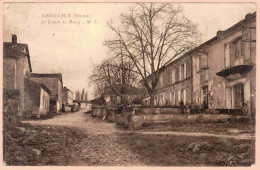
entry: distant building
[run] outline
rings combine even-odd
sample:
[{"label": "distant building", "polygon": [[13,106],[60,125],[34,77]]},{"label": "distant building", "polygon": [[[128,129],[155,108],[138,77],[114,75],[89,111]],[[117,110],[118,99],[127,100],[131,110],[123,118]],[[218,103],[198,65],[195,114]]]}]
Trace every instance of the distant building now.
[{"label": "distant building", "polygon": [[32,80],[41,84],[43,84],[49,89],[51,93],[50,100],[50,105],[51,111],[53,111],[57,113],[59,113],[62,107],[62,93],[63,87],[62,74],[59,73],[55,74],[47,74],[31,73],[30,77],[31,79]]},{"label": "distant building", "polygon": [[24,91],[25,87],[24,83],[24,79],[30,77],[30,72],[32,72],[28,45],[26,44],[17,43],[17,37],[16,35],[12,35],[12,42],[4,42],[3,47],[3,88],[5,89],[12,90],[19,90],[19,98],[20,102],[19,107],[20,113],[18,114],[22,115],[24,111]]},{"label": "distant building", "polygon": [[62,94],[62,104],[66,104],[65,105],[67,104],[72,105],[73,103],[73,92],[69,89],[67,87],[63,87]]},{"label": "distant building", "polygon": [[49,89],[43,84],[38,83],[33,81],[29,79],[25,79],[25,117],[30,117],[34,116],[39,117],[43,115],[47,115],[50,109],[50,105],[49,107],[50,101],[50,97],[51,93]]}]

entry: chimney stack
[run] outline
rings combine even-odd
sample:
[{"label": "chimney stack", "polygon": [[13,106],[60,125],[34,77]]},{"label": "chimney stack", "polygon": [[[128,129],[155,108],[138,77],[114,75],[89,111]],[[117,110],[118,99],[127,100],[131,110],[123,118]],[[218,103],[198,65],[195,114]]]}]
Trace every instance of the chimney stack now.
[{"label": "chimney stack", "polygon": [[12,42],[13,44],[17,44],[17,36],[13,34],[12,35]]}]

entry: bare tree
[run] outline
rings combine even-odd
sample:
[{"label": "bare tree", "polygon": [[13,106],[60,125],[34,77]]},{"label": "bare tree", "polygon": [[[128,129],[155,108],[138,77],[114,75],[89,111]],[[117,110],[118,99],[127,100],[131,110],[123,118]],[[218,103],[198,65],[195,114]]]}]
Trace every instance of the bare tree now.
[{"label": "bare tree", "polygon": [[99,92],[96,92],[101,94],[103,93],[105,88],[107,89],[105,90],[110,90],[116,95],[121,97],[123,103],[124,101],[125,103],[125,94],[128,86],[132,86],[135,82],[136,78],[136,74],[135,74],[130,70],[133,70],[133,64],[129,62],[125,61],[122,60],[122,58],[114,57],[103,61],[101,64],[96,66],[92,73],[91,78],[92,82],[95,84],[96,88]]},{"label": "bare tree", "polygon": [[157,86],[160,74],[160,69],[168,64],[176,58],[182,55],[196,46],[198,42],[199,35],[197,30],[197,26],[193,24],[190,20],[183,16],[183,10],[177,3],[177,5],[170,3],[138,3],[136,7],[130,8],[128,13],[121,14],[121,18],[120,27],[113,25],[112,21],[107,23],[109,27],[116,36],[112,39],[105,41],[105,45],[109,48],[109,50],[116,53],[120,53],[134,64],[134,69],[132,70],[139,74],[142,79],[142,82],[150,97],[151,104],[152,108],[154,104],[154,96],[157,90]]}]

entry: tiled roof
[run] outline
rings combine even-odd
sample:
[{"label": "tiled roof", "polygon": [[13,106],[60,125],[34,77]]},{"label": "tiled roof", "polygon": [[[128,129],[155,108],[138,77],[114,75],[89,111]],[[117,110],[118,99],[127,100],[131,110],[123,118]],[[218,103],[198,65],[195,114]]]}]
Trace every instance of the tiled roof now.
[{"label": "tiled roof", "polygon": [[20,57],[27,56],[28,62],[30,69],[31,73],[32,71],[30,59],[29,51],[28,46],[27,44],[23,44],[19,43],[14,44],[9,42],[4,42],[3,45],[3,57],[6,58],[15,58],[15,59]]},{"label": "tiled roof", "polygon": [[62,74],[60,73],[52,73],[48,74],[40,73],[32,73],[31,72],[30,77],[41,77],[54,78],[58,78],[63,85],[62,77]]},{"label": "tiled roof", "polygon": [[27,78],[26,77],[24,81],[27,83],[30,83],[43,88],[47,93],[51,95],[51,91],[43,84],[39,83]]}]

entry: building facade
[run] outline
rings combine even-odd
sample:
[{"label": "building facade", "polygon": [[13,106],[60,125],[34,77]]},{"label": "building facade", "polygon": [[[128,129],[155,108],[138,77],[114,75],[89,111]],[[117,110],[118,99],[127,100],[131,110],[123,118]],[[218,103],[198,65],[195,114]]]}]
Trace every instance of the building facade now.
[{"label": "building facade", "polygon": [[62,94],[62,104],[66,104],[65,105],[67,104],[72,105],[73,103],[73,92],[66,87],[63,87]]},{"label": "building facade", "polygon": [[[156,88],[157,90],[156,94],[154,98],[154,105],[157,106],[179,106],[179,105],[181,101],[185,104],[191,103],[192,81],[192,68],[191,70],[192,62],[191,57],[188,55],[183,55],[169,64],[164,68],[160,70],[160,74],[158,83]],[[150,104],[150,98],[147,94],[143,101],[143,105],[149,106]],[[151,82],[150,77],[148,77],[148,82]]]},{"label": "building facade", "polygon": [[205,103],[209,109],[242,109],[245,105],[249,107],[249,115],[255,110],[256,74],[256,13],[246,15],[245,19],[224,31],[219,31],[215,37],[196,48],[191,54],[193,63],[193,92],[194,90],[193,101],[196,104],[200,104]]},{"label": "building facade", "polygon": [[3,47],[3,89],[14,90],[19,90],[19,113],[21,116],[24,112],[24,91],[25,87],[24,83],[24,79],[30,77],[30,74],[32,71],[30,60],[29,49],[27,44],[25,44],[17,43],[17,37],[16,35],[12,35],[12,42],[4,42]]},{"label": "building facade", "polygon": [[[251,14],[247,14],[244,20],[241,21],[224,31],[218,31],[216,36],[175,60],[164,68],[160,70],[160,77],[157,88],[157,93],[155,96],[155,105],[178,105],[182,99],[185,104],[190,103],[194,106],[203,107],[210,109],[242,109],[245,105],[248,111],[247,113],[249,116],[255,112],[256,88],[256,13]],[[150,100],[148,96],[142,100],[144,105],[150,105]]]},{"label": "building facade", "polygon": [[47,115],[50,110],[50,97],[51,93],[49,89],[44,85],[33,81],[29,79],[25,79],[25,117],[29,117],[27,118],[34,116],[38,117],[38,118],[44,115]]},{"label": "building facade", "polygon": [[62,107],[62,91],[63,87],[62,74],[58,73],[59,74],[45,74],[31,73],[30,78],[32,80],[41,84],[43,84],[49,89],[51,93],[50,100],[50,105],[51,111],[53,111],[57,113],[59,113]]}]

